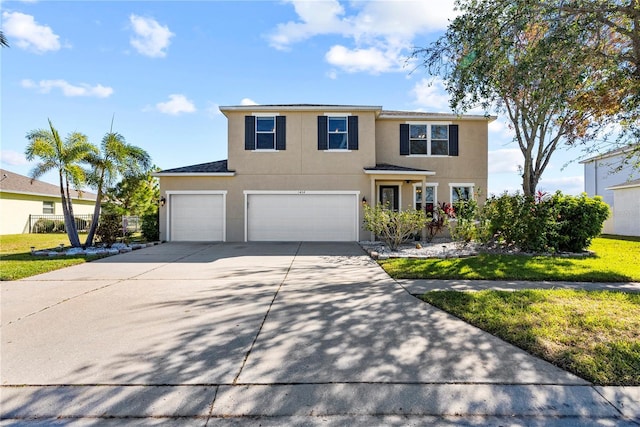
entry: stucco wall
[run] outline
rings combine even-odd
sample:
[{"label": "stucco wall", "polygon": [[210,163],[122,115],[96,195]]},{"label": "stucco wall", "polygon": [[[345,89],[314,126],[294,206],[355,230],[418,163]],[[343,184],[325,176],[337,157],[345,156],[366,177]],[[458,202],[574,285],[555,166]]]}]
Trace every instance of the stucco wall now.
[{"label": "stucco wall", "polygon": [[[160,190],[163,195],[168,191],[223,190],[227,190],[226,201],[226,207],[227,241],[244,241],[245,213],[245,198],[244,191],[263,190],[302,191],[360,191],[359,199],[365,196],[369,199],[370,183],[369,178],[362,173],[358,174],[304,175],[269,175],[265,176],[245,175],[238,175],[234,177],[162,177],[160,181]],[[160,210],[160,240],[167,240],[167,218],[168,204]],[[362,223],[362,212],[360,212],[360,223]],[[363,230],[359,233],[362,237]]]},{"label": "stucco wall", "polygon": [[618,155],[608,156],[591,160],[584,163],[585,192],[591,197],[598,195],[602,197],[604,202],[609,205],[613,214],[607,219],[603,225],[603,233],[612,234],[616,234],[616,226],[615,203],[616,203],[613,190],[607,190],[606,188],[621,184],[627,181],[633,172],[632,164],[622,164],[625,154],[616,154]]},{"label": "stucco wall", "polygon": [[[29,232],[29,215],[43,215],[43,201],[51,201],[55,202],[54,215],[63,215],[62,205],[59,198],[53,197],[30,195],[0,192],[0,224],[0,234],[17,234]],[[94,201],[88,201],[74,200],[73,204],[74,208],[74,214],[92,214],[94,209]]]},{"label": "stucco wall", "polygon": [[613,230],[614,234],[629,236],[640,236],[640,186],[637,187],[617,189],[613,191],[615,208],[613,214],[613,221],[614,225]]}]

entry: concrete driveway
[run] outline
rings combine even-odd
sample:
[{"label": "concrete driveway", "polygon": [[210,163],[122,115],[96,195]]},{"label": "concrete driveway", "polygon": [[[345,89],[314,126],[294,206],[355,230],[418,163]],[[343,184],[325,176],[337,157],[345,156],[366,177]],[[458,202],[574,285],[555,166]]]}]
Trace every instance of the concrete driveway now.
[{"label": "concrete driveway", "polygon": [[82,421],[84,425],[136,420],[145,424],[237,425],[262,417],[260,424],[340,425],[407,424],[427,421],[480,423],[540,419],[542,424],[613,420],[631,424],[634,410],[623,390],[600,389],[412,297],[354,244],[303,243],[225,244],[169,243],[13,282],[2,283],[0,376],[1,380],[1,414],[7,424],[52,420]]}]

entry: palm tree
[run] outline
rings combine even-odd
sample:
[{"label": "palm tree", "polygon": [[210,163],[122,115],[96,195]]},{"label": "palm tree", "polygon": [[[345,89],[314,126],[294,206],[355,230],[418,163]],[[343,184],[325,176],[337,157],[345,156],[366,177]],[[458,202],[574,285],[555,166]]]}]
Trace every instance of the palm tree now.
[{"label": "palm tree", "polygon": [[87,138],[83,133],[75,132],[68,135],[63,142],[49,118],[49,129],[40,129],[29,132],[26,137],[29,141],[25,151],[26,159],[31,161],[39,157],[41,161],[33,168],[30,178],[35,179],[52,170],[58,170],[60,192],[66,231],[72,247],[81,247],[74,218],[72,201],[70,191],[70,183],[76,189],[80,189],[85,182],[85,172],[80,165],[88,155],[97,151],[96,147],[88,142]]},{"label": "palm tree", "polygon": [[[146,173],[151,166],[151,159],[148,153],[141,148],[126,143],[125,138],[120,134],[111,130],[102,138],[101,148],[100,152],[91,154],[87,159],[88,163],[92,165],[93,169],[89,176],[89,182],[91,186],[97,189],[97,198],[94,213],[94,218],[98,218],[101,208],[102,199],[104,196],[105,189],[113,185],[115,180],[120,176],[128,177]],[[98,221],[92,221],[90,229],[85,244],[87,247],[92,245]]]},{"label": "palm tree", "polygon": [[3,32],[1,30],[0,32],[0,45],[4,47],[9,47],[9,45],[7,40]]}]

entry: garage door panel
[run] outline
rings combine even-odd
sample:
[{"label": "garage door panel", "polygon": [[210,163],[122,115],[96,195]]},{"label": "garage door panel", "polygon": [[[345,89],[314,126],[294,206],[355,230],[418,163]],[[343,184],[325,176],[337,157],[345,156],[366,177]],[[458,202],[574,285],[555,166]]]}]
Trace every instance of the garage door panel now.
[{"label": "garage door panel", "polygon": [[173,241],[220,241],[224,240],[224,200],[223,195],[217,194],[173,194],[169,202],[171,211],[170,224],[170,239]]},{"label": "garage door panel", "polygon": [[248,240],[255,241],[352,241],[357,240],[357,196],[353,194],[248,194]]}]

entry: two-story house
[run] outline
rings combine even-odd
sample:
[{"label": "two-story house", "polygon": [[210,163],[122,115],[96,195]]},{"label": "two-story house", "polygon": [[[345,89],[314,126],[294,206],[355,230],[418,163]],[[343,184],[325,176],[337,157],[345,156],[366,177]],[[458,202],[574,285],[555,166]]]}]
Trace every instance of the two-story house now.
[{"label": "two-story house", "polygon": [[161,239],[169,241],[349,241],[368,240],[373,236],[363,228],[363,204],[389,203],[395,210],[410,207],[429,209],[434,203],[453,202],[459,197],[476,197],[480,188],[486,195],[487,181],[488,125],[496,117],[382,110],[379,106],[333,105],[260,105],[219,107],[228,120],[228,159],[159,171],[161,197],[160,220]]}]

